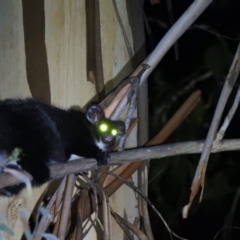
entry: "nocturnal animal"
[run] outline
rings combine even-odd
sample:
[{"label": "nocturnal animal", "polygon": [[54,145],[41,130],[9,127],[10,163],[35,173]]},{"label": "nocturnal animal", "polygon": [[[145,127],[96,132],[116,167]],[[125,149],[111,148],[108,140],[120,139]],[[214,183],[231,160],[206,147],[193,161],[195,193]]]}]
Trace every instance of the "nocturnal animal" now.
[{"label": "nocturnal animal", "polygon": [[[121,121],[113,121],[106,118],[103,111],[100,106],[95,104],[91,105],[87,108],[86,113],[72,110],[65,110],[30,99],[21,100],[19,99],[8,99],[0,101],[0,172],[4,163],[8,163],[7,158],[12,153],[14,149],[22,149],[17,164],[24,170],[31,174],[33,178],[32,182],[33,186],[41,185],[50,179],[50,172],[47,165],[52,163],[61,162],[66,162],[72,154],[88,158],[95,158],[99,166],[106,165],[108,156],[107,152],[113,149],[119,140],[125,133],[125,124]],[[0,194],[10,196],[18,193],[24,186],[23,182],[22,184],[7,187],[1,190]]]}]

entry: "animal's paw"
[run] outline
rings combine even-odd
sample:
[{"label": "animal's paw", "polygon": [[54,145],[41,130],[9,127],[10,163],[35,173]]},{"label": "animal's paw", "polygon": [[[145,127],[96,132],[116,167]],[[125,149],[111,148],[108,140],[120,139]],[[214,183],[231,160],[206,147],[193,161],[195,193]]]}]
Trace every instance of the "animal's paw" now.
[{"label": "animal's paw", "polygon": [[101,153],[98,153],[96,158],[98,165],[98,167],[100,167],[108,165],[108,160],[110,157],[108,153],[104,152],[99,152]]}]

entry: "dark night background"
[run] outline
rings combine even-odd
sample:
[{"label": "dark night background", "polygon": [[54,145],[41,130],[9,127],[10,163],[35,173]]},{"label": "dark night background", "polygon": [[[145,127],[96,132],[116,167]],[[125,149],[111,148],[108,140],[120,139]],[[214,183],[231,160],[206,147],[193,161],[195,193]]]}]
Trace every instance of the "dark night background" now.
[{"label": "dark night background", "polygon": [[[175,131],[165,143],[205,139],[221,90],[232,61],[239,42],[240,32],[240,0],[215,0],[186,33],[180,39],[177,43],[176,52],[173,46],[149,78],[149,108],[150,116],[149,123],[150,139],[158,132],[192,92],[198,89],[202,91],[202,100],[195,109],[179,128]],[[200,155],[180,156],[155,161],[151,161],[149,181],[149,198],[161,213],[169,225],[178,235],[192,240],[213,239],[219,240],[240,239],[240,206],[239,202],[240,190],[240,152],[226,152],[224,153],[211,155],[206,178],[206,184],[202,202],[198,204],[198,197],[192,206],[187,220],[183,220],[181,216],[182,207],[188,202],[191,184]],[[167,6],[170,0],[162,0],[159,4],[151,5],[149,0],[145,0],[144,8],[148,24],[146,29],[148,52],[152,50],[172,25],[171,15]],[[170,239],[169,234],[156,214],[149,208],[151,221],[155,239]],[[173,22],[177,20],[193,1],[183,0],[171,0],[172,9]],[[224,138],[240,138],[239,126],[240,111],[238,110]],[[228,111],[234,98],[239,84],[239,79],[229,100],[224,114]],[[217,235],[222,228],[223,230]]]}]

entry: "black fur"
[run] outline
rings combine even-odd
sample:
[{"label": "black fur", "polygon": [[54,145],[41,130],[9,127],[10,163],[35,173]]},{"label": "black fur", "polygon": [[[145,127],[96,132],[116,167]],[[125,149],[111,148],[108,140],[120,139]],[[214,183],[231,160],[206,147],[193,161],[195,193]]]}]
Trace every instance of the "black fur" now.
[{"label": "black fur", "polygon": [[[95,125],[88,120],[85,113],[75,111],[71,110],[67,111],[29,99],[23,100],[9,99],[0,102],[0,155],[4,156],[4,153],[10,154],[15,147],[22,149],[21,160],[18,162],[24,170],[30,173],[33,177],[33,185],[39,185],[49,180],[49,171],[47,164],[55,162],[66,162],[71,154],[75,154],[84,157],[97,159],[99,165],[103,165],[107,163],[107,153],[105,153],[96,145],[95,140],[98,138]],[[6,188],[0,193],[5,194],[16,194],[22,189],[22,184]],[[94,105],[101,113],[100,120],[105,119],[104,114],[99,105]],[[107,120],[114,124],[120,122]],[[121,134],[126,130],[122,129]],[[124,128],[121,121],[121,127]],[[112,140],[111,145],[114,145]]]}]

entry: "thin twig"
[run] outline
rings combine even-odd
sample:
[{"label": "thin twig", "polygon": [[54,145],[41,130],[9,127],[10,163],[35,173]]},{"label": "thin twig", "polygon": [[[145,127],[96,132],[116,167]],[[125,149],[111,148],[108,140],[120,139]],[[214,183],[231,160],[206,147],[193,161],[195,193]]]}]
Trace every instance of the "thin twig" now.
[{"label": "thin twig", "polygon": [[[130,91],[128,93],[128,98],[130,99],[130,103],[125,122],[126,131],[128,131],[129,127],[133,117],[137,104],[137,97],[139,86],[140,80],[142,75],[149,67],[147,64],[143,65],[141,70],[137,76],[131,78],[135,79],[134,80],[131,87]],[[127,134],[126,136],[126,134],[121,138],[118,148],[118,150],[123,152]]]},{"label": "thin twig", "polygon": [[[36,240],[40,240],[41,238],[41,236],[36,233],[42,232],[46,232],[45,231],[50,223],[50,219],[45,215],[43,216],[42,216],[39,222],[35,227],[33,235],[34,236],[33,239]],[[55,192],[51,197],[51,198],[46,207],[47,211],[48,210],[53,216],[54,214],[51,210],[56,202],[57,201],[57,197],[58,195],[59,189],[64,189],[65,184],[66,182],[66,178],[64,178],[61,183],[57,190]]]},{"label": "thin twig", "polygon": [[111,222],[111,218],[109,201],[102,187],[96,184],[95,187],[97,188],[99,196],[101,197],[101,206],[102,214],[101,216],[103,224],[104,234],[104,236],[105,234],[107,239],[112,239],[112,233],[111,229],[112,227]]},{"label": "thin twig", "polygon": [[117,105],[113,111],[110,116],[110,119],[114,120],[118,118],[123,109],[127,104],[129,101],[129,97],[133,97],[131,96],[130,95],[132,90],[133,90],[133,94],[135,93],[135,89],[138,89],[139,87],[139,83],[141,80],[141,78],[144,73],[149,67],[149,65],[147,64],[142,63],[142,64],[138,66],[138,67],[130,77],[123,81],[127,83],[130,82],[130,85],[128,85],[128,89],[127,89],[122,97],[119,101]]},{"label": "thin twig", "polygon": [[[138,228],[128,221],[115,212],[114,212],[113,208],[111,211],[116,220],[122,228],[122,224],[123,225],[127,228],[131,230],[139,240],[149,240],[147,236]],[[133,238],[131,237],[131,239],[135,239]],[[124,232],[126,232],[125,230]]]},{"label": "thin twig", "polygon": [[[239,187],[235,195],[231,208],[226,218],[225,224],[223,225],[225,225],[224,228],[227,227],[225,228],[232,226],[233,226],[233,221],[235,212],[238,212],[236,211],[237,207],[238,203],[239,203],[240,193],[240,189]],[[226,233],[225,235],[225,239],[227,239]]]},{"label": "thin twig", "polygon": [[121,222],[120,221],[115,212],[111,207],[111,213],[113,217],[118,224],[121,228],[125,234],[130,240],[134,240],[134,239],[133,235],[132,235],[127,227]]},{"label": "thin twig", "polygon": [[97,188],[93,182],[86,176],[84,174],[82,175],[85,180],[89,185],[93,191],[95,203],[96,208],[95,211],[95,225],[97,222],[100,227],[106,239],[108,240],[110,239],[109,236],[105,230],[104,227],[101,222],[98,216],[99,215],[98,198]]},{"label": "thin twig", "polygon": [[185,239],[179,236],[171,230],[167,223],[161,214],[152,203],[144,193],[137,188],[134,184],[127,181],[123,178],[122,178],[118,175],[113,174],[115,173],[109,173],[107,174],[112,174],[117,178],[118,178],[124,182],[124,184],[125,184],[133,190],[145,200],[153,210],[159,217],[167,229],[170,234],[170,238],[172,239],[172,235],[179,239]]},{"label": "thin twig", "polygon": [[71,211],[70,213],[71,208],[73,189],[74,191],[74,185],[76,181],[76,175],[72,174],[67,177],[67,182],[66,186],[65,193],[61,210],[60,222],[59,224],[58,235],[59,239],[65,239],[66,237],[68,226],[68,220],[69,222]]},{"label": "thin twig", "polygon": [[[75,238],[73,239],[84,239],[84,238],[88,233],[91,229],[92,228],[92,224],[88,224],[88,221],[85,221],[85,226],[83,226],[83,223],[84,221],[82,217],[85,205],[88,204],[90,204],[90,202],[88,198],[89,190],[90,186],[88,184],[83,190],[80,195],[80,197],[78,202],[77,213],[77,223],[75,227],[75,231],[74,234]],[[83,234],[83,229],[85,230]]]},{"label": "thin twig", "polygon": [[94,196],[95,203],[96,207],[95,216],[95,222],[98,218],[99,209],[98,206],[98,202],[97,191],[95,186],[91,180],[84,174],[82,176],[91,188],[93,192]]},{"label": "thin twig", "polygon": [[220,129],[217,134],[216,140],[214,141],[220,141],[222,140],[229,125],[238,107],[240,98],[240,86],[239,86],[234,102],[228,114],[224,120],[224,121]]},{"label": "thin twig", "polygon": [[218,231],[216,235],[215,235],[213,240],[217,240],[217,238],[220,233],[221,232],[225,230],[233,229],[237,229],[239,232],[240,228],[240,227],[236,226],[227,226],[229,227],[224,227]]}]

